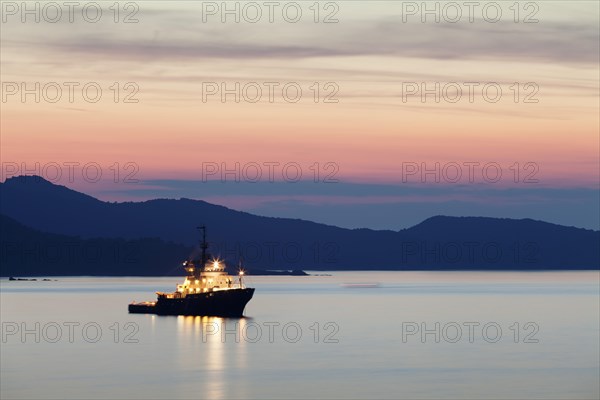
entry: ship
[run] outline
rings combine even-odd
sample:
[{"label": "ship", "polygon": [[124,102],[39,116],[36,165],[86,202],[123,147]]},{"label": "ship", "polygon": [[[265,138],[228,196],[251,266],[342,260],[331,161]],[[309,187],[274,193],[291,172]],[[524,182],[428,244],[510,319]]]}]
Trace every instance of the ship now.
[{"label": "ship", "polygon": [[230,317],[242,317],[246,306],[253,296],[255,289],[247,287],[243,283],[244,273],[240,263],[238,276],[232,276],[227,273],[224,261],[211,257],[207,251],[209,246],[206,240],[206,226],[201,226],[197,228],[202,231],[202,239],[200,243],[201,253],[201,260],[187,260],[182,263],[187,275],[183,283],[176,286],[176,291],[171,293],[156,292],[158,300],[151,302],[134,302],[129,304],[128,309],[129,313],[137,313],[166,315],[207,316]]}]

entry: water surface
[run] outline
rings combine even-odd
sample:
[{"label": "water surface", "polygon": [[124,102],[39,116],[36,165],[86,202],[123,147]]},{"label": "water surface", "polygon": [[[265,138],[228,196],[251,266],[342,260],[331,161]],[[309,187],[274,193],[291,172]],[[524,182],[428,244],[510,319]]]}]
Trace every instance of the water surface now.
[{"label": "water surface", "polygon": [[[0,282],[0,300],[2,327],[1,376],[1,398],[159,398],[358,398],[484,399],[489,398],[570,399],[599,397],[600,354],[599,349],[599,272],[482,273],[476,272],[331,272],[332,276],[288,277],[247,277],[247,284],[257,289],[243,319],[196,317],[167,317],[127,314],[128,302],[155,299],[154,291],[172,291],[179,278],[105,278],[73,277],[47,282]],[[348,283],[379,283],[375,288],[346,287]]]}]

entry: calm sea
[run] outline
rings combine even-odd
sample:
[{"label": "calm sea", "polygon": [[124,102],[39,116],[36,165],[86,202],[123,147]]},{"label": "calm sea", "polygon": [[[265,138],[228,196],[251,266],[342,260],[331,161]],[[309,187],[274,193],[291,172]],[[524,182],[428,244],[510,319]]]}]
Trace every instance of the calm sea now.
[{"label": "calm sea", "polygon": [[56,281],[18,282],[2,280],[0,300],[2,328],[0,398],[38,398],[134,398],[153,399],[205,398],[216,399],[249,398],[463,399],[511,398],[544,399],[600,398],[599,320],[600,316],[599,272],[488,273],[468,272],[332,272],[330,276],[290,277],[248,277],[246,283],[257,290],[242,319],[128,315],[128,302],[155,299],[154,291],[172,291],[179,278],[60,278]]}]

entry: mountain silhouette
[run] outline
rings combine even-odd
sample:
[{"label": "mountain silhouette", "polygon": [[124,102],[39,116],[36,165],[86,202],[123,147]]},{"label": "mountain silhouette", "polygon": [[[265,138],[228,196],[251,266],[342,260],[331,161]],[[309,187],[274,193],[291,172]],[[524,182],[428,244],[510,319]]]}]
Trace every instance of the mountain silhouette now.
[{"label": "mountain silhouette", "polygon": [[144,275],[149,276],[182,275],[181,261],[189,256],[191,248],[153,238],[131,240],[117,239],[83,239],[79,237],[40,232],[27,227],[8,217],[0,214],[0,259],[1,263],[0,276],[30,276],[79,275],[102,276]]},{"label": "mountain silhouette", "polygon": [[[28,241],[39,243],[56,243],[59,247],[78,240],[83,247],[89,240],[102,241],[109,252],[116,246],[138,246],[140,262],[119,264],[119,275],[165,275],[187,257],[199,238],[196,226],[207,225],[211,253],[233,264],[241,258],[252,267],[267,269],[376,270],[474,269],[481,270],[523,269],[532,270],[561,269],[598,269],[600,265],[600,232],[527,219],[504,219],[481,217],[432,217],[413,227],[398,231],[377,231],[369,229],[346,229],[297,219],[262,217],[197,200],[183,199],[161,199],[139,202],[110,203],[102,201],[35,176],[19,176],[0,183],[0,213],[9,218],[2,218],[2,244],[5,249],[14,241],[20,231],[21,245],[25,250]],[[15,264],[19,258],[13,250],[10,261],[4,253],[2,259]]]}]

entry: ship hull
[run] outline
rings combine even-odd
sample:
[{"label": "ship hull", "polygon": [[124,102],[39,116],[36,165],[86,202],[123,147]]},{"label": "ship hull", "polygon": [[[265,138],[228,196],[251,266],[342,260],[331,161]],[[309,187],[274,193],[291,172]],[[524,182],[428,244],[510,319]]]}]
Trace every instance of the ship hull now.
[{"label": "ship hull", "polygon": [[194,294],[189,294],[182,298],[169,298],[162,296],[159,297],[155,304],[141,303],[134,303],[129,305],[129,313],[148,313],[162,315],[180,315],[203,316],[238,317],[242,317],[246,305],[251,299],[254,293],[255,288],[245,288],[243,289],[233,289]]}]

